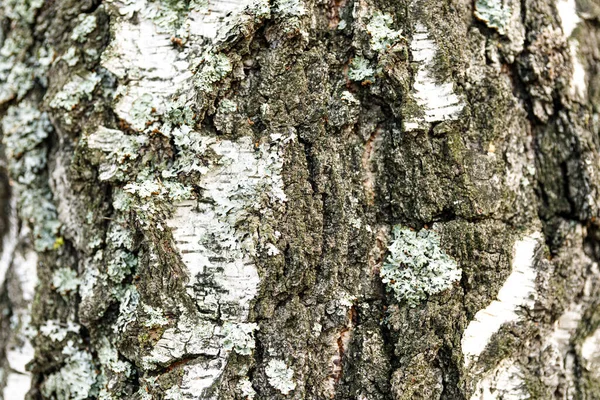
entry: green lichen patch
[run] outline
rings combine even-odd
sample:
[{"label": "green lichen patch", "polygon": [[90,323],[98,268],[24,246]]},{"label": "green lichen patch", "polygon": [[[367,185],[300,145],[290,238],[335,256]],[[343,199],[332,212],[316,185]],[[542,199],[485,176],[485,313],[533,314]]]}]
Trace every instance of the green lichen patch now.
[{"label": "green lichen patch", "polygon": [[57,93],[50,103],[50,106],[54,108],[62,108],[68,111],[70,111],[83,100],[89,100],[97,84],[100,82],[101,78],[98,74],[91,72],[81,76],[76,76],[63,87],[62,90]]},{"label": "green lichen patch", "polygon": [[258,329],[258,325],[254,323],[229,323],[229,322],[224,325],[224,331],[225,337],[223,341],[223,348],[229,351],[233,350],[240,355],[250,355],[255,347],[254,331]]},{"label": "green lichen patch", "polygon": [[10,107],[2,121],[3,139],[8,159],[8,168],[11,176],[17,184],[15,190],[20,191],[19,202],[19,215],[33,225],[33,238],[36,251],[54,250],[61,224],[57,219],[57,212],[52,200],[52,194],[44,177],[45,168],[47,164],[47,151],[44,142],[52,130],[47,114],[41,112],[27,102],[22,102],[17,106]]},{"label": "green lichen patch", "polygon": [[196,74],[195,83],[196,88],[202,91],[208,92],[212,92],[214,84],[219,81],[232,71],[232,66],[231,62],[226,55],[219,53],[210,53],[210,52],[202,57],[200,71]]},{"label": "green lichen patch", "polygon": [[145,326],[150,328],[158,326],[158,327],[165,326],[169,324],[169,320],[163,315],[162,311],[151,306],[143,303],[143,309],[147,316],[143,323]]},{"label": "green lichen patch", "polygon": [[71,321],[69,321],[65,324],[57,320],[50,319],[40,326],[39,331],[43,336],[47,337],[51,340],[55,342],[60,342],[64,340],[69,333],[79,334],[80,326]]},{"label": "green lichen patch", "polygon": [[145,93],[133,101],[132,107],[130,113],[132,119],[133,127],[142,132],[146,127],[148,122],[152,119],[153,107],[153,96],[149,93]]},{"label": "green lichen patch", "polygon": [[393,30],[391,27],[393,24],[393,19],[391,15],[377,12],[372,17],[367,25],[367,30],[371,38],[370,43],[371,47],[374,51],[381,52],[386,51],[396,44],[402,36],[400,31]]},{"label": "green lichen patch", "polygon": [[24,190],[20,199],[20,213],[22,217],[27,219],[33,226],[33,234],[34,246],[37,251],[55,250],[60,244],[60,238],[59,234],[61,226],[60,220],[59,222],[56,209],[52,201],[52,194],[49,189],[32,189],[30,190]]},{"label": "green lichen patch", "polygon": [[76,65],[78,63],[79,59],[77,55],[77,51],[76,47],[71,47],[59,58],[66,62],[68,66],[72,67]]},{"label": "green lichen patch", "polygon": [[302,0],[278,0],[276,3],[276,13],[289,17],[298,17],[302,16],[306,14],[306,9],[304,5]]},{"label": "green lichen patch", "polygon": [[289,368],[283,360],[275,359],[269,360],[269,362],[265,370],[270,385],[281,392],[282,394],[287,395],[296,388],[296,384],[293,379],[294,373],[293,369]]},{"label": "green lichen patch", "polygon": [[52,283],[55,288],[57,292],[64,296],[75,292],[80,284],[80,280],[77,275],[77,272],[69,268],[63,267],[55,271],[52,279]]},{"label": "green lichen patch", "polygon": [[79,23],[73,30],[71,35],[71,39],[80,43],[85,42],[88,35],[93,32],[97,25],[96,16],[94,15],[84,14],[79,16]]},{"label": "green lichen patch", "polygon": [[234,101],[227,99],[223,99],[219,104],[219,111],[223,112],[224,113],[233,113],[238,110],[237,109],[237,105]]},{"label": "green lichen patch", "polygon": [[242,396],[243,400],[251,400],[255,398],[256,394],[256,392],[252,386],[252,383],[246,378],[242,378],[239,382],[237,386],[237,390],[239,391]]},{"label": "green lichen patch", "polygon": [[374,80],[375,70],[371,67],[370,62],[366,59],[362,57],[356,57],[352,59],[348,73],[349,79],[359,82],[363,82],[367,81]]},{"label": "green lichen patch", "polygon": [[35,107],[29,103],[23,102],[18,106],[14,106],[9,108],[6,115],[2,119],[3,141],[6,147],[7,156],[15,160],[19,159],[28,151],[32,150],[43,142],[48,136],[51,129],[47,115],[41,112]]},{"label": "green lichen patch", "polygon": [[44,3],[44,0],[6,0],[4,5],[3,10],[6,16],[12,19],[17,21],[21,21],[25,23],[30,24],[34,22],[35,15],[35,11],[41,7]]},{"label": "green lichen patch", "polygon": [[48,376],[42,385],[42,392],[46,398],[54,398],[64,400],[83,400],[92,396],[95,389],[97,374],[92,355],[87,351],[78,349],[77,347],[73,346],[73,342],[69,342],[62,352],[67,357],[65,364],[59,371]]},{"label": "green lichen patch", "polygon": [[430,296],[448,289],[461,278],[462,272],[455,261],[441,248],[438,234],[431,230],[423,229],[418,232],[396,225],[393,230],[394,238],[388,249],[390,253],[383,265],[380,274],[383,282],[387,285],[388,291],[392,292],[398,301],[405,301],[410,307],[414,307]]},{"label": "green lichen patch", "polygon": [[106,272],[109,278],[116,283],[120,283],[134,270],[137,265],[138,261],[135,255],[129,252],[124,250],[118,249],[113,254],[108,263]]},{"label": "green lichen patch", "polygon": [[475,17],[485,22],[489,27],[497,30],[499,34],[503,35],[506,33],[506,29],[510,21],[511,15],[511,9],[500,0],[477,0],[475,7]]},{"label": "green lichen patch", "polygon": [[39,83],[44,85],[47,79],[45,74],[52,57],[44,57],[43,53],[47,53],[46,49],[38,48],[37,52],[33,47],[33,39],[29,25],[33,23],[38,9],[43,5],[43,1],[39,0],[25,1],[9,0],[1,3],[0,17],[9,29],[5,29],[0,36],[0,106],[14,99],[21,100],[34,86],[35,78],[39,78]]},{"label": "green lichen patch", "polygon": [[110,344],[106,338],[101,346],[98,351],[98,358],[102,367],[115,373],[121,373],[127,376],[131,375],[131,364],[125,361],[119,359],[118,351],[112,346]]}]

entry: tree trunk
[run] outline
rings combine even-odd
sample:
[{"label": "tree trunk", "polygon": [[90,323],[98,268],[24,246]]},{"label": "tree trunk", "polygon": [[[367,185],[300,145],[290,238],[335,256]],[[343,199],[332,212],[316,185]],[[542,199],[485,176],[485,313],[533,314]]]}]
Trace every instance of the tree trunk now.
[{"label": "tree trunk", "polygon": [[235,0],[4,0],[0,5],[0,112],[3,149],[0,185],[0,228],[3,233],[0,257],[0,399],[354,399],[600,399],[600,113],[600,2],[596,0]]}]

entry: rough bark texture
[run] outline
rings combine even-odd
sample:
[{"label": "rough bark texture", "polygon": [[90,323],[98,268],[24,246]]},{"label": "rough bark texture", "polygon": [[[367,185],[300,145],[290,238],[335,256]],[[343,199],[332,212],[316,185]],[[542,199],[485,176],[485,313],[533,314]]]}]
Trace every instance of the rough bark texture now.
[{"label": "rough bark texture", "polygon": [[0,188],[0,228],[4,233],[0,257],[0,399],[57,399],[600,399],[600,209],[600,3],[596,0],[243,0],[210,2],[166,0],[6,0],[0,3],[0,112],[3,149]]}]

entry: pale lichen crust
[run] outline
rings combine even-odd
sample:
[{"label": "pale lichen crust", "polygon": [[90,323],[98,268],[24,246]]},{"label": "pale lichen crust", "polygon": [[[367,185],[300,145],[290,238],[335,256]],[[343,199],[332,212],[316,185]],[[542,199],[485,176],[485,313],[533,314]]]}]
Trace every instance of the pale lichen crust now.
[{"label": "pale lichen crust", "polygon": [[294,377],[294,371],[289,367],[286,364],[283,360],[273,359],[268,362],[265,372],[269,380],[269,384],[283,394],[286,395],[295,389],[296,385],[293,379]]},{"label": "pale lichen crust", "polygon": [[489,27],[497,30],[499,34],[504,35],[510,20],[512,12],[509,6],[506,5],[503,0],[477,0],[475,4],[475,16],[486,23]]},{"label": "pale lichen crust", "polygon": [[460,280],[462,273],[456,262],[441,248],[439,235],[433,230],[423,229],[418,232],[402,226],[395,226],[393,230],[393,242],[388,246],[389,254],[382,266],[380,274],[383,282],[399,302],[406,302],[409,306],[414,307],[431,296],[451,288],[454,283]]}]

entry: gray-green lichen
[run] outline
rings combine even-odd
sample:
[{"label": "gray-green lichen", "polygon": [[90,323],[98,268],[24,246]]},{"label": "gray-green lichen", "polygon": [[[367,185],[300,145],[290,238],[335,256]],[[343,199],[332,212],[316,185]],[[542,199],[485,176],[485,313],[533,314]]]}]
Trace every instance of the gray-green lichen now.
[{"label": "gray-green lichen", "polygon": [[79,59],[77,55],[77,51],[76,47],[70,47],[61,57],[61,59],[67,63],[67,65],[72,67],[76,65],[78,63]]},{"label": "gray-green lichen", "polygon": [[356,57],[351,61],[348,73],[349,79],[360,82],[366,81],[372,79],[374,79],[375,71],[370,65],[370,62],[366,59],[362,57]]},{"label": "gray-green lichen", "polygon": [[82,43],[86,41],[86,37],[96,28],[96,15],[83,14],[85,15],[80,15],[80,21],[78,25],[74,28],[71,37],[71,39],[76,41]]},{"label": "gray-green lichen", "polygon": [[128,285],[119,290],[118,298],[120,299],[119,316],[114,327],[115,332],[124,330],[127,326],[129,324],[136,320],[137,316],[136,312],[140,299],[139,293],[134,285]]},{"label": "gray-green lichen", "polygon": [[219,104],[219,110],[225,113],[232,113],[236,111],[237,111],[237,105],[235,102],[228,99],[223,99]]},{"label": "gray-green lichen", "polygon": [[256,392],[252,386],[252,383],[246,378],[244,378],[239,381],[237,388],[241,395],[244,400],[252,400],[256,397]]},{"label": "gray-green lichen", "polygon": [[258,325],[254,323],[233,323],[227,322],[224,326],[224,331],[225,337],[223,341],[223,348],[229,351],[233,350],[240,355],[250,355],[255,347],[254,331],[258,329]]},{"label": "gray-green lichen", "polygon": [[58,400],[83,400],[93,396],[96,382],[97,374],[92,355],[87,351],[81,350],[73,345],[73,342],[69,341],[62,352],[66,357],[66,361],[64,366],[59,371],[48,376],[42,386],[42,393],[47,397],[55,398]]},{"label": "gray-green lichen", "polygon": [[478,0],[475,4],[475,16],[486,23],[489,27],[497,30],[499,34],[503,35],[506,33],[506,29],[510,21],[511,15],[511,11],[510,7],[504,4],[502,0]]},{"label": "gray-green lichen", "polygon": [[4,16],[10,19],[10,29],[4,31],[5,34],[0,35],[0,105],[13,99],[20,100],[34,87],[34,78],[38,78],[40,83],[45,84],[46,78],[45,74],[53,56],[44,57],[44,53],[48,54],[47,49],[39,48],[35,51],[29,52],[33,39],[28,25],[33,23],[37,10],[45,3],[39,0],[23,1],[10,0],[2,3],[2,11]]},{"label": "gray-green lichen", "polygon": [[54,249],[57,244],[58,235],[61,223],[57,220],[57,212],[52,200],[52,194],[42,175],[47,164],[47,151],[44,142],[52,130],[47,114],[41,112],[30,103],[24,101],[15,106],[11,106],[2,121],[3,139],[8,160],[8,168],[12,178],[16,183],[15,190],[20,192],[19,201],[19,215],[33,225],[33,235],[35,248],[39,251]]},{"label": "gray-green lichen", "polygon": [[153,106],[152,104],[153,100],[153,96],[149,93],[145,93],[138,98],[134,100],[130,113],[132,120],[133,125],[137,130],[141,130],[143,131],[146,126],[146,124],[151,118]]},{"label": "gray-green lichen", "polygon": [[33,23],[35,15],[35,10],[39,9],[43,4],[45,0],[30,0],[26,1],[22,0],[6,0],[5,3],[4,10],[9,18],[16,20],[21,20],[26,23],[30,24]]},{"label": "gray-green lichen", "polygon": [[393,30],[391,27],[394,21],[391,15],[378,12],[376,12],[367,25],[367,30],[371,38],[370,43],[372,50],[379,52],[385,51],[391,48],[402,37],[400,31]]},{"label": "gray-green lichen", "polygon": [[276,9],[277,13],[282,15],[294,17],[299,17],[306,14],[306,9],[304,5],[302,0],[278,0],[276,3]]},{"label": "gray-green lichen", "polygon": [[64,296],[70,293],[74,293],[77,289],[80,283],[80,281],[77,275],[77,272],[71,269],[72,268],[63,267],[58,269],[54,272],[52,282],[57,292]]},{"label": "gray-green lichen", "polygon": [[164,326],[169,324],[169,320],[163,315],[162,311],[151,306],[143,303],[143,309],[147,316],[147,318],[143,324],[147,327]]},{"label": "gray-green lichen", "polygon": [[70,332],[71,333],[78,334],[80,330],[80,326],[72,321],[68,321],[66,325],[57,320],[49,319],[39,328],[39,332],[50,339],[54,342],[60,342],[64,340]]},{"label": "gray-green lichen", "polygon": [[83,100],[89,100],[92,93],[101,79],[99,75],[93,72],[89,72],[82,76],[76,76],[63,87],[61,91],[57,93],[50,103],[50,106],[54,108],[62,108],[69,111]]},{"label": "gray-green lichen", "polygon": [[294,371],[289,367],[286,364],[283,360],[275,359],[269,360],[269,362],[265,370],[270,385],[281,392],[282,394],[287,395],[296,388],[296,384],[293,379]]},{"label": "gray-green lichen", "polygon": [[138,261],[136,257],[131,253],[125,250],[117,249],[109,261],[107,267],[107,271],[108,277],[116,283],[122,282],[125,278],[128,275],[134,270],[137,265]]},{"label": "gray-green lichen", "polygon": [[123,373],[128,376],[131,372],[131,364],[125,361],[119,359],[118,351],[105,339],[102,346],[98,349],[98,358],[102,366],[107,369],[115,373]]},{"label": "gray-green lichen", "polygon": [[432,230],[423,229],[418,232],[396,225],[393,230],[394,238],[388,249],[389,254],[382,267],[380,273],[383,282],[387,285],[388,291],[392,292],[398,301],[405,301],[409,306],[414,307],[430,296],[451,288],[453,283],[460,280],[462,273],[457,264],[451,257],[447,255],[441,247],[438,234]]},{"label": "gray-green lichen", "polygon": [[209,52],[201,59],[201,67],[194,81],[196,88],[202,91],[211,92],[213,89],[213,85],[232,71],[232,66],[231,62],[226,55],[218,53],[216,54]]},{"label": "gray-green lichen", "polygon": [[96,386],[100,388],[97,398],[100,400],[115,400],[123,397],[124,394],[119,392],[116,388],[122,378],[130,378],[133,368],[132,364],[119,358],[119,354],[116,348],[110,344],[107,338],[103,338],[99,346],[97,351],[100,368],[100,373],[97,378],[97,382]]},{"label": "gray-green lichen", "polygon": [[2,129],[4,133],[3,141],[6,147],[7,155],[14,160],[18,160],[27,152],[32,150],[42,143],[47,137],[51,130],[49,121],[46,113],[39,112],[39,109],[26,102],[22,102],[17,106],[10,107],[2,120]]}]

